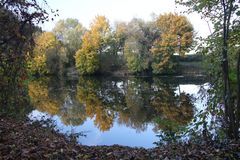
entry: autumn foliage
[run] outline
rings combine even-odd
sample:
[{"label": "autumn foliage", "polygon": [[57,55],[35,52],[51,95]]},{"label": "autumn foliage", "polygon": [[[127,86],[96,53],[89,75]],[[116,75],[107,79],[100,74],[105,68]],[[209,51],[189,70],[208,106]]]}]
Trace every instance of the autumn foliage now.
[{"label": "autumn foliage", "polygon": [[161,36],[154,42],[153,47],[151,50],[153,57],[153,61],[152,66],[154,74],[155,73],[169,72],[173,71],[176,64],[174,63],[177,63],[172,60],[174,53],[178,53],[180,55],[185,55],[189,50],[193,42],[193,27],[186,17],[176,14],[169,13],[169,14],[160,15],[157,20],[157,26],[161,32]]},{"label": "autumn foliage", "polygon": [[28,68],[31,74],[51,74],[58,73],[58,71],[63,69],[63,63],[67,61],[66,50],[62,45],[61,43],[52,32],[44,32],[35,38],[35,47],[33,51],[33,56],[29,57],[28,64]]},{"label": "autumn foliage", "polygon": [[82,41],[82,45],[80,49],[76,52],[76,66],[80,74],[92,74],[98,71],[100,67],[100,62],[101,56],[103,53],[104,55],[107,50],[107,41],[110,35],[110,26],[108,20],[103,16],[97,16],[93,22],[90,27],[90,30],[84,34]]}]

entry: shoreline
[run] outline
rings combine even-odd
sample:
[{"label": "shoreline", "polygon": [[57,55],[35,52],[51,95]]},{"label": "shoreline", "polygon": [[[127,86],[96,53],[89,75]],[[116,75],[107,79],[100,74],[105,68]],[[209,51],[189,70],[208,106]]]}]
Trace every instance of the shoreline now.
[{"label": "shoreline", "polygon": [[50,128],[40,126],[39,124],[32,124],[25,120],[17,120],[7,117],[0,117],[0,157],[3,159],[92,159],[108,159],[112,160],[117,159],[140,159],[144,160],[151,159],[220,159],[229,158],[236,159],[240,158],[240,141],[233,141],[225,143],[218,143],[213,141],[209,141],[198,143],[188,142],[190,143],[178,143],[166,145],[149,149],[141,148],[134,148],[126,146],[115,145],[109,146],[88,146],[80,145],[75,142],[68,139],[64,135],[57,132]]}]

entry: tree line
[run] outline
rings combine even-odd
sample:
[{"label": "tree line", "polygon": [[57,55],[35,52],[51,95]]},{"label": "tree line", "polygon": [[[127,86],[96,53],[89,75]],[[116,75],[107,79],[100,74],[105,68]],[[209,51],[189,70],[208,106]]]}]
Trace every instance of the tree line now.
[{"label": "tree line", "polygon": [[90,25],[89,29],[87,29],[76,19],[69,18],[64,20],[59,20],[51,32],[36,32],[35,40],[36,44],[34,50],[33,56],[28,59],[28,68],[31,74],[46,74],[63,73],[65,68],[72,67],[76,67],[77,71],[82,75],[86,75],[99,74],[111,72],[118,70],[124,70],[130,73],[136,74],[147,73],[159,74],[174,73],[177,63],[173,55],[178,54],[182,56],[190,50],[193,42],[193,38],[194,34],[192,25],[186,17],[175,13],[167,13],[159,16],[151,21],[146,22],[143,20],[138,18],[134,18],[129,22],[116,22],[114,26],[111,27],[108,19],[104,16],[96,16]]}]

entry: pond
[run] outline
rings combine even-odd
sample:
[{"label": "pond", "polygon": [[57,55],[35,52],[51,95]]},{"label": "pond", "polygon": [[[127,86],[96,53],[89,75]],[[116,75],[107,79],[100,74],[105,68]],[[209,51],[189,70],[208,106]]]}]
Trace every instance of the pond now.
[{"label": "pond", "polygon": [[160,139],[155,135],[177,126],[188,126],[198,111],[201,110],[205,102],[200,98],[202,86],[207,82],[197,79],[194,80],[181,77],[131,77],[127,78],[105,77],[94,77],[66,78],[58,79],[50,77],[30,81],[28,85],[31,102],[35,108],[28,116],[33,120],[37,120],[49,118],[54,121],[56,128],[62,133],[68,134],[71,133],[82,133],[87,136],[80,136],[77,141],[84,145],[110,145],[117,144],[126,146],[150,148],[156,146],[152,143]]}]

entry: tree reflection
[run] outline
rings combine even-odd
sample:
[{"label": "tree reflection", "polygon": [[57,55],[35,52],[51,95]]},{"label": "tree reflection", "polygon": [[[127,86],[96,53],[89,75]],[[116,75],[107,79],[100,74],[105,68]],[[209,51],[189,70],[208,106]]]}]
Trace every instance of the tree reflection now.
[{"label": "tree reflection", "polygon": [[102,99],[100,99],[99,95],[101,95],[100,88],[100,83],[94,79],[90,78],[82,77],[79,79],[79,83],[77,89],[77,98],[79,102],[85,104],[86,110],[86,115],[91,118],[95,117],[94,122],[95,125],[102,131],[106,131],[110,129],[113,125],[114,116],[114,112],[108,107],[103,103]]},{"label": "tree reflection", "polygon": [[38,110],[42,112],[46,112],[52,115],[55,115],[59,113],[60,105],[60,101],[52,99],[49,95],[48,86],[49,79],[45,78],[45,79],[34,80],[30,82],[29,81],[28,88],[30,90],[28,90],[32,105],[38,109]]},{"label": "tree reflection", "polygon": [[83,104],[79,104],[74,98],[68,95],[69,96],[66,96],[63,106],[61,108],[60,114],[62,122],[66,125],[71,125],[75,126],[82,125],[87,118],[86,112],[85,108]]},{"label": "tree reflection", "polygon": [[118,124],[122,124],[135,129],[139,132],[145,131],[150,123],[155,125],[154,131],[158,131],[160,129],[165,130],[172,129],[177,126],[186,125],[193,118],[193,105],[190,96],[184,93],[176,94],[177,86],[163,81],[158,78],[139,78],[119,79],[86,77],[80,77],[77,83],[70,82],[61,80],[47,79],[34,80],[29,83],[29,95],[31,98],[32,104],[40,111],[49,113],[51,115],[58,115],[64,124],[76,126],[84,123],[88,117],[94,120],[94,125],[102,131],[108,131],[113,125],[114,120],[117,120]]},{"label": "tree reflection", "polygon": [[190,122],[193,117],[193,104],[191,100],[189,95],[183,92],[178,95],[174,92],[177,88],[169,84],[163,83],[158,79],[154,79],[154,96],[151,100],[151,104],[155,109],[158,115],[158,122],[156,130],[161,129],[165,130],[172,129],[175,127],[182,125],[185,125]]},{"label": "tree reflection", "polygon": [[124,108],[120,111],[119,116],[118,122],[121,124],[126,124],[124,125],[130,126],[138,131],[142,131],[146,130],[147,126],[147,125],[151,120],[154,114],[154,110],[149,104],[149,97],[151,94],[151,86],[149,82],[145,81],[142,79],[136,78],[132,78],[127,81],[127,85],[125,99],[126,104]]},{"label": "tree reflection", "polygon": [[[37,80],[33,80],[29,82],[28,86],[29,90],[29,94],[31,101],[32,105],[38,110],[42,112],[45,112],[51,115],[57,115],[61,118],[62,122],[66,125],[81,125],[86,119],[85,109],[83,105],[84,104],[80,104],[74,99],[75,91],[70,88],[64,81],[65,80],[58,80],[53,77],[49,78],[42,78]],[[55,83],[58,82],[60,83]]]}]

